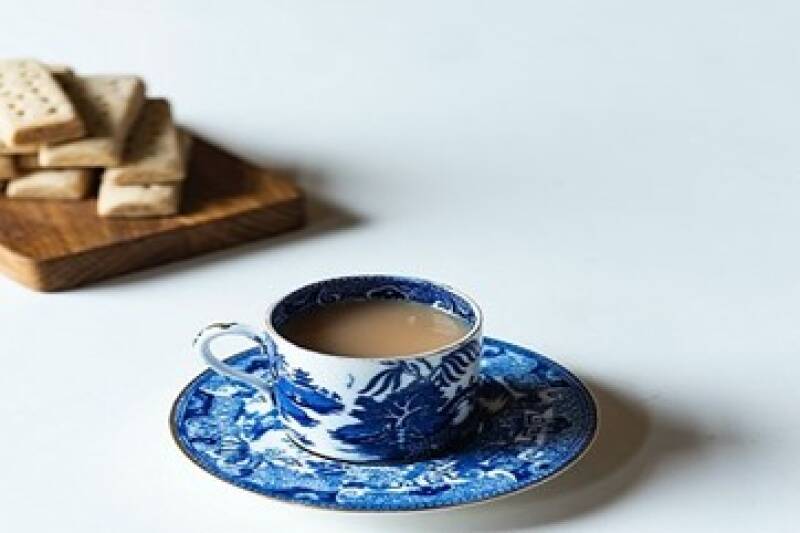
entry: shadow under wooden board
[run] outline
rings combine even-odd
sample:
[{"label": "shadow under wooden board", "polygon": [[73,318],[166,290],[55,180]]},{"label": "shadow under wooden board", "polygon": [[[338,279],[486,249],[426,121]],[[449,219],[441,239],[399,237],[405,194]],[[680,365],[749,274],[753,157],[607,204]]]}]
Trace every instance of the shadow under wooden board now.
[{"label": "shadow under wooden board", "polygon": [[0,270],[13,279],[36,290],[51,291],[67,289],[124,273],[223,248],[300,227],[305,221],[304,196],[287,173],[256,167],[195,136],[192,148],[188,177],[184,185],[181,213],[173,217],[142,219],[106,219],[96,215],[96,200],[74,202],[10,199],[0,196]]}]

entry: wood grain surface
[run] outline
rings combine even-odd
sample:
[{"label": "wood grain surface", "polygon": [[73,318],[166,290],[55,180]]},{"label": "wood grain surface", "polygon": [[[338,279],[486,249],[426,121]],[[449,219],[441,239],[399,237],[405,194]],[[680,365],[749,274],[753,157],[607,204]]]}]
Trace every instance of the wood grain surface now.
[{"label": "wood grain surface", "polygon": [[145,219],[105,219],[96,215],[96,200],[73,202],[0,198],[0,271],[21,283],[40,291],[63,290],[113,276],[222,248],[300,227],[305,219],[303,194],[287,173],[256,167],[199,138],[195,138],[189,166],[189,176],[184,186],[181,214],[172,217]]}]

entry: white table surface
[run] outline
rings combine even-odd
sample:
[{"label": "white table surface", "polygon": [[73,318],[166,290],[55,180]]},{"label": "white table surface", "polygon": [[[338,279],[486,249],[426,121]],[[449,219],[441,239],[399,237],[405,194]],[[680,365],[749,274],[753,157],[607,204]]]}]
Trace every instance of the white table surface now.
[{"label": "white table surface", "polygon": [[[40,295],[0,278],[0,530],[17,532],[424,531],[797,531],[800,520],[800,252],[800,10],[795,2],[363,2],[131,2],[114,8],[101,2],[6,2],[3,7],[0,53],[72,64],[81,72],[136,72],[146,76],[151,93],[170,96],[181,121],[253,159],[296,166],[317,204],[309,230],[63,293]],[[548,485],[489,505],[413,516],[346,515],[289,506],[237,490],[203,473],[178,452],[167,429],[167,413],[178,390],[203,367],[188,348],[196,329],[217,318],[258,322],[266,303],[307,280],[365,270],[410,273],[447,281],[475,295],[485,309],[488,334],[530,346],[562,362],[588,381],[599,397],[605,425],[595,449],[575,469]]]}]

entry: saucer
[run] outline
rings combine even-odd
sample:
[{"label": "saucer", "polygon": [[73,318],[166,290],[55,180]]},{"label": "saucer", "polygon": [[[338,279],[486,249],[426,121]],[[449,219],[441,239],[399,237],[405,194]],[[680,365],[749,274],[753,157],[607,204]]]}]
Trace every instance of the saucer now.
[{"label": "saucer", "polygon": [[[315,456],[292,443],[272,410],[252,388],[207,370],[197,377],[178,395],[169,418],[174,439],[187,457],[212,475],[235,486],[279,500],[324,508],[351,511],[409,511],[442,508],[477,503],[536,486],[571,466],[589,447],[597,430],[597,409],[588,389],[564,367],[533,351],[492,338],[484,338],[479,396],[479,428],[475,437],[447,453],[430,459],[391,463],[352,463]],[[226,362],[257,375],[261,353],[256,348],[230,357]]]}]

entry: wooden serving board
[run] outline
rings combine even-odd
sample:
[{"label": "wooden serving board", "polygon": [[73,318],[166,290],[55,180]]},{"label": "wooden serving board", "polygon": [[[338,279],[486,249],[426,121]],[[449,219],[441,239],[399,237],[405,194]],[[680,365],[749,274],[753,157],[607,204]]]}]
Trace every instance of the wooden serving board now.
[{"label": "wooden serving board", "polygon": [[70,288],[113,276],[222,248],[300,227],[305,221],[303,194],[287,174],[256,167],[196,137],[192,147],[188,177],[183,190],[181,214],[172,217],[145,219],[108,219],[97,216],[95,199],[78,202],[10,199],[0,196],[0,271],[35,290],[52,291]]}]

